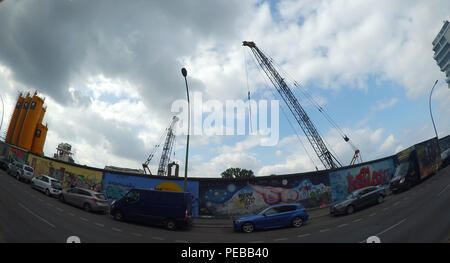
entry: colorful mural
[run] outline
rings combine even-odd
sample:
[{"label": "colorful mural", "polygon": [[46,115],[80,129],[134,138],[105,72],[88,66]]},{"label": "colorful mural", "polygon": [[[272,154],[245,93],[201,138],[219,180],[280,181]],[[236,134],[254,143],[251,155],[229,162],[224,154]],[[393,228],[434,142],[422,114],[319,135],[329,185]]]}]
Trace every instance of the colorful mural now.
[{"label": "colorful mural", "polygon": [[9,153],[9,159],[11,160],[15,160],[23,162],[27,162],[28,161],[27,156],[28,158],[28,154],[27,152],[13,146],[10,146]]},{"label": "colorful mural", "polygon": [[[102,186],[103,192],[110,202],[119,199],[125,195],[130,189],[135,188],[154,190],[176,191],[181,192],[184,186],[184,180],[175,180],[155,178],[123,174],[118,174],[111,172],[105,171]],[[198,195],[199,183],[196,181],[188,181],[187,185],[187,189],[191,194],[193,202],[193,216],[198,217]]]},{"label": "colorful mural", "polygon": [[35,172],[35,176],[42,174],[45,174],[62,181],[63,188],[66,189],[72,187],[80,187],[90,189],[96,191],[101,192],[101,184],[102,180],[103,172],[100,170],[91,169],[65,163],[52,159],[43,158],[33,154],[29,154],[29,160],[30,165],[34,168]]},{"label": "colorful mural", "polygon": [[232,181],[228,180],[200,181],[200,215],[223,216],[231,216],[249,214],[254,213],[268,206],[281,203],[300,203],[306,208],[325,206],[330,202],[331,194],[327,173],[321,172],[317,172],[314,176],[303,174],[284,176],[273,176],[257,178],[247,181]]},{"label": "colorful mural", "polygon": [[383,185],[387,185],[395,172],[393,158],[389,158],[384,160],[351,168],[334,171],[329,173],[329,178],[331,189],[332,202],[340,201],[350,193],[358,189],[370,186]]}]

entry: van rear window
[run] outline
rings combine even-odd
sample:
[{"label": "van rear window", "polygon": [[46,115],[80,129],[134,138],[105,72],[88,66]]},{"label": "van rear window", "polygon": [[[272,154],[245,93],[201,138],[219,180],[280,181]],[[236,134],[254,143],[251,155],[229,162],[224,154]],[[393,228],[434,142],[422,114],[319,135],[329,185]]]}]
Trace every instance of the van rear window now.
[{"label": "van rear window", "polygon": [[24,168],[26,171],[33,172],[33,168],[26,166]]}]

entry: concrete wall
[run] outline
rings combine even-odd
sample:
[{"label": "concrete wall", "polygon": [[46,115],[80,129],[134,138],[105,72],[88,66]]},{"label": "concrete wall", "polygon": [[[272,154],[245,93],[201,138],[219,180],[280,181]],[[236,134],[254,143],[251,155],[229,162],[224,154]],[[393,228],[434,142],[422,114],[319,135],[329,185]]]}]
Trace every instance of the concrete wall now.
[{"label": "concrete wall", "polygon": [[392,156],[387,158],[370,162],[371,163],[365,163],[348,168],[344,168],[330,172],[329,177],[331,188],[331,194],[333,202],[339,201],[355,190],[368,186],[383,185],[387,186],[395,171],[394,162],[394,156]]},{"label": "concrete wall", "polygon": [[85,166],[71,164],[56,160],[51,158],[42,157],[30,153],[28,161],[30,165],[34,168],[35,172],[35,177],[41,174],[45,174],[55,178],[61,181],[64,189],[70,188],[71,186],[75,186],[89,189],[94,190],[100,192],[103,174],[103,170]]},{"label": "concrete wall", "polygon": [[305,208],[324,206],[329,204],[331,191],[327,172],[316,172],[311,173],[258,177],[251,180],[233,180],[217,179],[200,180],[199,192],[200,215],[205,215],[223,217],[254,213],[267,206],[276,204],[296,202],[301,203]]}]

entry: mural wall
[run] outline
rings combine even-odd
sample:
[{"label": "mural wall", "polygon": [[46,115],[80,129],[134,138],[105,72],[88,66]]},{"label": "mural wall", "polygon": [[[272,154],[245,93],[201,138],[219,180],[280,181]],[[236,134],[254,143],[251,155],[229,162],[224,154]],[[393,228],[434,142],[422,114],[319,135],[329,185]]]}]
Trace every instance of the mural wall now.
[{"label": "mural wall", "polygon": [[[125,174],[121,174],[105,171],[104,174],[104,178],[102,184],[103,193],[105,194],[109,201],[117,200],[124,196],[131,188],[135,188],[155,190],[164,190],[182,192],[184,185],[184,181],[180,180],[156,178],[151,178],[147,176],[137,176]],[[199,187],[199,182],[195,181],[188,181],[187,186],[188,190],[191,194],[193,202],[193,216],[197,217],[199,213],[198,205]]]},{"label": "mural wall", "polygon": [[10,145],[9,150],[9,160],[14,160],[22,162],[27,162],[28,160],[28,152],[25,151]]},{"label": "mural wall", "polygon": [[252,180],[200,180],[199,199],[200,215],[220,216],[218,217],[229,216],[242,215],[254,213],[270,205],[295,202],[301,204],[306,208],[325,206],[330,202],[331,197],[330,195],[331,191],[327,172],[314,173],[260,177]]},{"label": "mural wall", "polygon": [[355,190],[369,186],[384,185],[388,185],[395,171],[394,166],[394,159],[392,158],[387,159],[351,168],[329,172],[329,179],[331,187],[331,194],[333,202],[339,201],[346,197],[347,195]]},{"label": "mural wall", "polygon": [[72,187],[80,187],[90,189],[96,191],[101,192],[101,185],[103,174],[102,170],[98,170],[91,168],[85,168],[78,166],[69,164],[52,159],[43,158],[33,154],[29,154],[29,158],[28,163],[34,168],[35,172],[35,176],[42,174],[45,174],[62,181],[63,188],[66,189]]}]

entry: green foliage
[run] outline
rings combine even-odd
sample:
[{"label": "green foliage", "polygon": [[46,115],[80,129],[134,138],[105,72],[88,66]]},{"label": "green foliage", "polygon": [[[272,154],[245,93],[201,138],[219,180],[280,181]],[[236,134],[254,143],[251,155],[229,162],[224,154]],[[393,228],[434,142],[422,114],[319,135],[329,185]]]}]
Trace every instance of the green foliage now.
[{"label": "green foliage", "polygon": [[237,179],[242,178],[254,178],[255,176],[252,170],[248,170],[239,168],[228,168],[228,169],[221,173],[222,178],[228,179],[237,178]]}]

